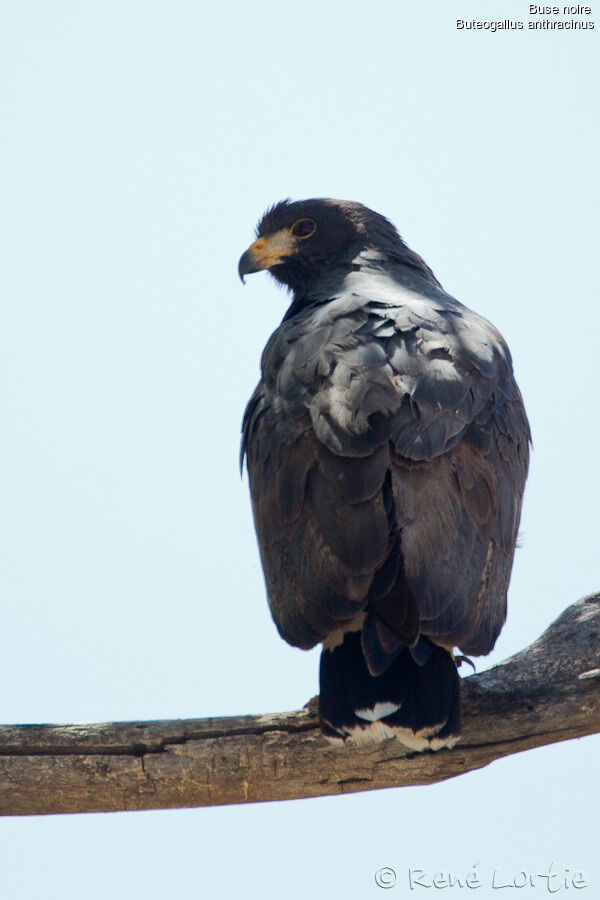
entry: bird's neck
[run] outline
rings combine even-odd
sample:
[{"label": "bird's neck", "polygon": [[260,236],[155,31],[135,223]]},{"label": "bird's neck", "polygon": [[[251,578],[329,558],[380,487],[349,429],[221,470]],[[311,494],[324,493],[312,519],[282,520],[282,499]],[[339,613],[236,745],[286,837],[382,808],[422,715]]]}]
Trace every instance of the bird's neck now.
[{"label": "bird's neck", "polygon": [[402,282],[406,281],[429,284],[437,288],[442,288],[433,272],[421,257],[399,239],[385,248],[371,248],[361,251],[353,261],[353,270],[383,272]]},{"label": "bird's neck", "polygon": [[[397,244],[384,248],[373,247],[364,249],[350,258],[320,271],[308,279],[304,279],[296,285],[289,285],[292,290],[292,302],[284,318],[286,320],[307,308],[321,305],[330,301],[346,291],[352,290],[356,278],[362,282],[361,276],[377,276],[378,280],[385,279],[419,293],[428,293],[432,287],[436,292],[442,288],[434,274],[421,257],[399,240]],[[368,293],[368,282],[363,287]]]}]

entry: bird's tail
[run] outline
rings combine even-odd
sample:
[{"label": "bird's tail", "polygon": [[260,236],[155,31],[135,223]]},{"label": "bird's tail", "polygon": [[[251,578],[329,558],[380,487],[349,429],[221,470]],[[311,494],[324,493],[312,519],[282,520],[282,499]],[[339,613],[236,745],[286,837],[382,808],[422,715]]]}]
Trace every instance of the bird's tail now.
[{"label": "bird's tail", "polygon": [[385,653],[374,654],[367,629],[348,633],[334,649],[323,649],[320,666],[319,716],[323,734],[332,739],[351,739],[359,744],[394,737],[415,750],[436,749],[453,746],[461,735],[460,683],[455,663],[449,651],[421,636],[413,648],[399,644],[385,657]]}]

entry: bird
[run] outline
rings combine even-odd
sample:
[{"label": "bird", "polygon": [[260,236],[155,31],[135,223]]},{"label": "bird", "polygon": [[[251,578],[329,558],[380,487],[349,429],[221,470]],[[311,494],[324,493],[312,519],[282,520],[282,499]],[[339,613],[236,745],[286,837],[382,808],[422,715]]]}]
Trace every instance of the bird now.
[{"label": "bird", "polygon": [[238,261],[240,279],[265,269],[291,294],[289,307],[261,354],[261,377],[243,416],[240,464],[246,462],[254,521],[271,614],[282,639],[305,651],[321,643],[318,710],[321,732],[333,743],[361,745],[395,738],[414,751],[450,749],[461,737],[460,659],[490,653],[507,617],[507,596],[529,463],[530,429],[507,343],[491,323],[447,293],[423,259],[407,245],[389,219],[358,202],[319,198],[299,201],[284,200],[267,209],[257,225],[255,239]]}]

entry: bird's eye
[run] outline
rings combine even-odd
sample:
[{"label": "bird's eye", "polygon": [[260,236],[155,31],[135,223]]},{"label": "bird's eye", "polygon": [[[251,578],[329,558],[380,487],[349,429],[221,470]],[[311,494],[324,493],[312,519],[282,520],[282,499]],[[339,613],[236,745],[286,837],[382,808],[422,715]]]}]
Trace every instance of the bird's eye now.
[{"label": "bird's eye", "polygon": [[316,224],[311,218],[304,218],[295,222],[291,230],[292,235],[301,239],[305,239],[313,235],[316,229]]}]

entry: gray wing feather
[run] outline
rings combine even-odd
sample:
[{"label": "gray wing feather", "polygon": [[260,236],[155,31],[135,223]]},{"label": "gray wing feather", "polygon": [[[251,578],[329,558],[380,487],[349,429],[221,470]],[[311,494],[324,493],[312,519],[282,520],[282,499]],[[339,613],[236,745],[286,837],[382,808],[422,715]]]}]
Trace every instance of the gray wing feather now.
[{"label": "gray wing feather", "polygon": [[467,653],[486,653],[492,647],[506,615],[506,596],[528,463],[529,428],[505,343],[492,325],[440,291],[427,298],[369,279],[369,297],[359,294],[363,278],[354,290],[282,323],[265,349],[262,362],[263,377],[248,406],[244,420],[242,452],[247,454],[255,521],[273,617],[285,639],[300,646],[311,646],[365,607],[377,584],[388,583],[400,571],[405,586],[402,603],[416,602],[421,631],[446,646],[458,645]]}]

